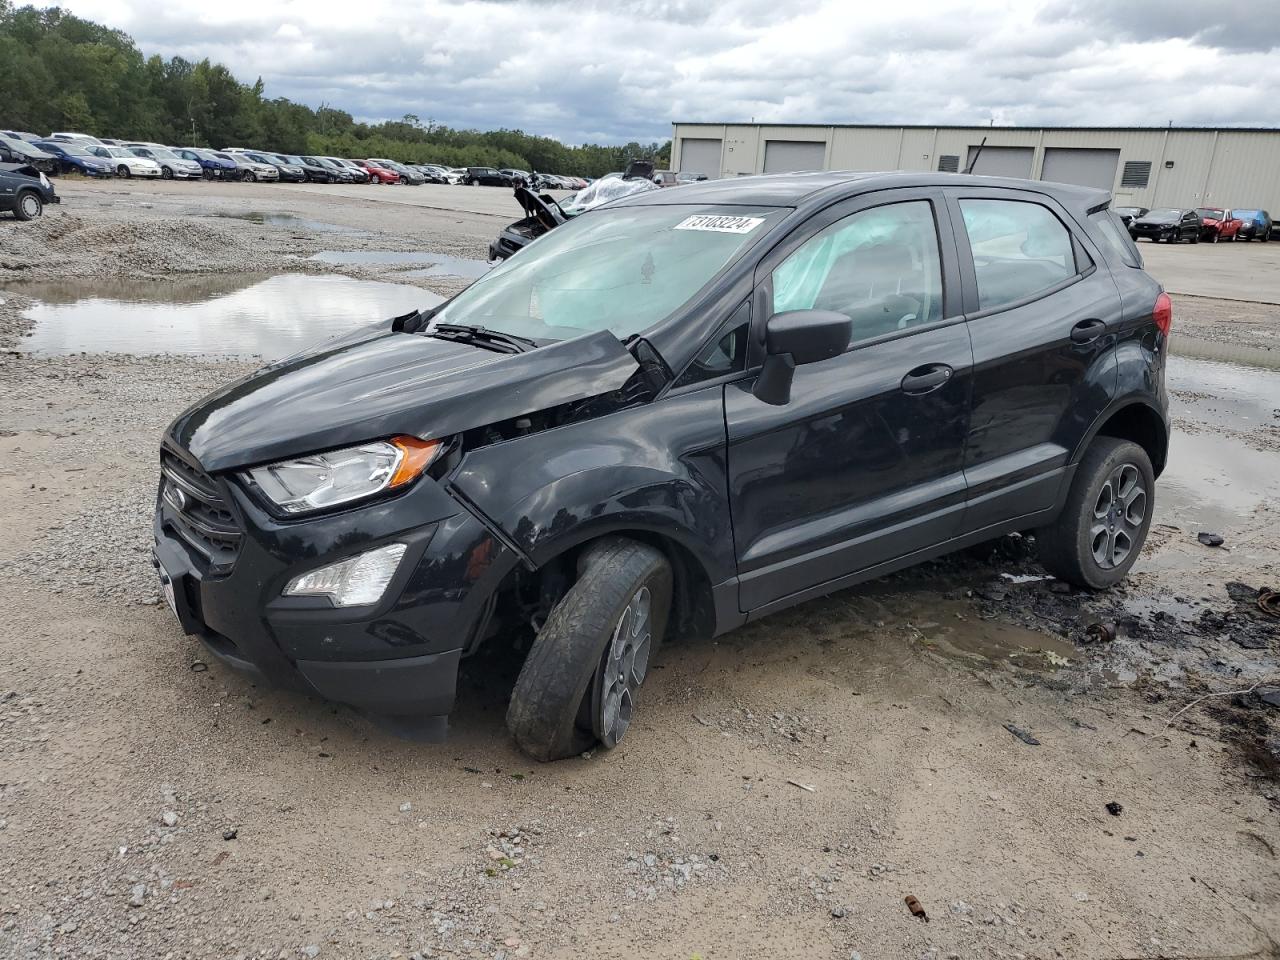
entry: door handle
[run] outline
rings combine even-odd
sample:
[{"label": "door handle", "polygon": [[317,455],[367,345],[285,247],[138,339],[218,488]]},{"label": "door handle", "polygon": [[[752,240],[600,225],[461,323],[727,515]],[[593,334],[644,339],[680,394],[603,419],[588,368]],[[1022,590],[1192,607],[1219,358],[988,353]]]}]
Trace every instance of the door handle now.
[{"label": "door handle", "polygon": [[912,395],[919,395],[928,393],[939,388],[949,382],[954,375],[954,369],[944,364],[928,364],[916,368],[907,373],[903,378],[900,385],[903,392]]},{"label": "door handle", "polygon": [[1107,329],[1106,323],[1097,319],[1089,319],[1077,323],[1072,329],[1069,339],[1078,344],[1087,344],[1099,338]]}]

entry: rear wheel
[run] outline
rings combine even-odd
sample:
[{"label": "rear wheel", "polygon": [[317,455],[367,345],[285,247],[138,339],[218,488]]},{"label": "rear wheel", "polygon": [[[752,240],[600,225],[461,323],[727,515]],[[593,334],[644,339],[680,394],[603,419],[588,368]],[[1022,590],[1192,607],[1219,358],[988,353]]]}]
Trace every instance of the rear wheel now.
[{"label": "rear wheel", "polygon": [[43,201],[39,194],[32,190],[25,190],[18,194],[15,210],[15,217],[21,221],[30,221],[43,215]]},{"label": "rear wheel", "polygon": [[594,543],[580,559],[578,580],[554,608],[529,651],[514,688],[507,714],[507,724],[521,750],[536,760],[549,761],[572,756],[598,743],[612,749],[624,736],[633,720],[639,688],[646,678],[653,657],[665,634],[672,596],[672,571],[664,555],[654,547],[624,538],[611,538]]},{"label": "rear wheel", "polygon": [[1082,587],[1101,590],[1122,581],[1137,559],[1150,527],[1154,497],[1154,473],[1147,453],[1134,442],[1100,436],[1093,441],[1077,469],[1063,511],[1053,524],[1037,532],[1041,563],[1056,577]]}]

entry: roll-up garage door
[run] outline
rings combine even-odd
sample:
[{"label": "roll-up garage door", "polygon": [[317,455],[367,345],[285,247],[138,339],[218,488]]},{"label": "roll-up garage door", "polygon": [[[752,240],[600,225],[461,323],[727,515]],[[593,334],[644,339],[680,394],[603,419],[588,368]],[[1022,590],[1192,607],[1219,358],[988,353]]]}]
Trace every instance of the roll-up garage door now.
[{"label": "roll-up garage door", "polygon": [[826,151],[826,143],[821,141],[765,141],[764,173],[823,170]]},{"label": "roll-up garage door", "polygon": [[978,146],[974,145],[969,148],[966,164],[973,168],[969,171],[976,175],[1023,178],[1029,178],[1031,173],[1034,149],[1030,147],[1002,147],[984,146],[978,155]]},{"label": "roll-up garage door", "polygon": [[1042,180],[1073,184],[1109,190],[1114,189],[1116,173],[1119,162],[1119,150],[1076,148],[1045,148]]},{"label": "roll-up garage door", "polygon": [[718,178],[721,174],[722,141],[718,139],[704,138],[682,138],[680,154],[680,173],[703,174],[710,178]]}]

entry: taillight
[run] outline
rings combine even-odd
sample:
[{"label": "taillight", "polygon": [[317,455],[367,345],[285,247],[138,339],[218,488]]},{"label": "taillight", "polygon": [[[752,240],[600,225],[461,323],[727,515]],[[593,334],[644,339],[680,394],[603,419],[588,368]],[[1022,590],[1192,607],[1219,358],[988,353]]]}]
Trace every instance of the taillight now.
[{"label": "taillight", "polygon": [[1152,315],[1152,319],[1161,333],[1167,336],[1170,332],[1172,321],[1172,304],[1169,295],[1162,291],[1156,299]]}]

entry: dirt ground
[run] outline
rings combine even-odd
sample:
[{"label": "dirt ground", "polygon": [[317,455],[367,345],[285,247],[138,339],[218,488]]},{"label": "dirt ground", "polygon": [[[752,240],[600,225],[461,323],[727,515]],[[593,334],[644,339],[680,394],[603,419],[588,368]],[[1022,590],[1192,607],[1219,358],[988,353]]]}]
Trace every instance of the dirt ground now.
[{"label": "dirt ground", "polygon": [[[1269,348],[1280,333],[1280,307],[1179,297],[1170,384],[1178,430],[1147,549],[1125,588],[1102,595],[1065,591],[1035,566],[1033,541],[1017,537],[782,613],[723,637],[667,646],[646,686],[637,722],[620,749],[543,767],[516,753],[502,724],[515,664],[498,647],[467,665],[448,743],[428,746],[393,739],[347,709],[255,686],[221,668],[180,632],[158,597],[148,557],[159,434],[179,409],[250,365],[170,356],[35,356],[22,350],[33,281],[167,279],[188,273],[311,271],[413,283],[447,295],[465,280],[403,277],[393,266],[333,267],[299,259],[319,250],[425,250],[478,259],[507,218],[252,185],[58,183],[65,203],[36,225],[0,221],[0,824],[0,958],[674,958],[1259,958],[1280,956],[1280,628],[1255,605],[1257,588],[1280,583],[1280,375]],[[1225,537],[1218,549],[1196,541],[1207,530]],[[918,897],[928,921],[909,912],[905,897]]]}]

